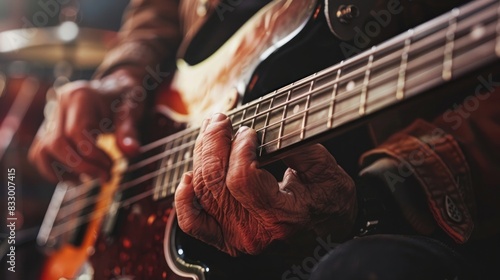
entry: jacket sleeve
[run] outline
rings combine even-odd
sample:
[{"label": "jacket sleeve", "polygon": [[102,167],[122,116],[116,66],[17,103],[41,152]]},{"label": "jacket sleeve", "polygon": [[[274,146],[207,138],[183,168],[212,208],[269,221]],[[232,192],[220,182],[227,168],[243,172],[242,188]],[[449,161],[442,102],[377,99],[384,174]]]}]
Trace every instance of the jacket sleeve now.
[{"label": "jacket sleeve", "polygon": [[[498,84],[491,76],[483,77],[483,82],[475,93],[466,97],[462,104],[456,104],[432,122],[418,120],[405,129],[391,137],[378,147],[364,154],[360,160],[364,169],[360,174],[375,174],[384,181],[402,210],[403,214],[414,229],[423,234],[431,234],[438,227],[458,243],[464,243],[471,238],[484,238],[500,232],[500,88],[491,87]],[[407,194],[416,192],[423,193],[423,201]],[[407,183],[416,180],[416,184]]]},{"label": "jacket sleeve", "polygon": [[159,69],[161,63],[167,61],[173,61],[181,36],[179,26],[178,0],[131,0],[129,5],[124,15],[122,26],[118,34],[116,43],[112,49],[108,52],[102,63],[98,68],[95,74],[95,78],[99,78],[108,74],[118,67],[125,66],[132,66],[139,77],[146,75],[149,72]]}]

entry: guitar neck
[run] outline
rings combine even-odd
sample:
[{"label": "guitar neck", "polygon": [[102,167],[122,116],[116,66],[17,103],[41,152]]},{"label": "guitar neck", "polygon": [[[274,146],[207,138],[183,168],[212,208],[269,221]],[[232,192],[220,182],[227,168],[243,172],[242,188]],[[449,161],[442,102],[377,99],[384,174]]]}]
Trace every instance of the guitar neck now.
[{"label": "guitar neck", "polygon": [[[262,158],[319,135],[336,129],[391,106],[439,85],[448,82],[497,59],[500,55],[500,8],[499,1],[476,1],[441,16],[350,59],[291,84],[273,92],[228,113],[235,131],[242,126],[247,126],[257,130],[259,139],[258,156]],[[199,128],[193,128],[171,136],[166,143],[163,161],[154,192],[154,198],[159,199],[173,194],[183,172],[192,169],[192,153]]]}]

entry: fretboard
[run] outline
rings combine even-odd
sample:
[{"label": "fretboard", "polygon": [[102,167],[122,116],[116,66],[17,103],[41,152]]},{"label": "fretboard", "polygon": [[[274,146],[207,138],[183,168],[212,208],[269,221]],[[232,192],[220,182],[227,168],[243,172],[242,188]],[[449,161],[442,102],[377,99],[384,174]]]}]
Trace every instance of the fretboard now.
[{"label": "fretboard", "polygon": [[[394,38],[359,55],[273,92],[228,113],[235,131],[241,126],[249,126],[257,131],[260,145],[257,152],[259,157],[275,153],[293,145],[348,124],[444,83],[455,79],[500,58],[500,1],[476,1],[441,16]],[[156,156],[163,161],[157,173],[154,199],[160,199],[173,194],[183,173],[192,169],[192,159],[194,142],[199,132],[199,128],[192,128],[162,139],[166,143],[163,153]]]}]

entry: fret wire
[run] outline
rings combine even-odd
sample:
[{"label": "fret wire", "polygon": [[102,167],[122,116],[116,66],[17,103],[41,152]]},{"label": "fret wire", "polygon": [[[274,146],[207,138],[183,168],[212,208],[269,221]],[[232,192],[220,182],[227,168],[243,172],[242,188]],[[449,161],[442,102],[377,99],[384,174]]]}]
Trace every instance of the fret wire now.
[{"label": "fret wire", "polygon": [[[180,163],[182,167],[179,176],[179,180],[181,179],[183,174],[190,170],[189,165],[190,160],[192,159],[194,150],[194,146],[188,145],[184,150],[183,157]],[[190,143],[193,142],[193,136],[195,135],[190,135],[188,138],[188,142],[186,143]],[[174,183],[176,184],[173,184],[173,193],[175,193],[176,185],[177,187],[178,183]]]},{"label": "fret wire", "polygon": [[301,127],[301,131],[300,138],[303,139],[305,138],[305,128],[307,120],[308,111],[310,104],[311,95],[313,92],[315,80],[313,79],[310,84],[309,92],[307,94],[306,102],[304,110],[303,118]]},{"label": "fret wire", "polygon": [[[366,65],[365,67],[361,67],[347,74],[341,78],[338,82],[342,82],[359,77],[360,74],[365,74],[366,70]],[[299,96],[292,99],[285,103],[289,104],[304,97],[305,93],[304,95]],[[265,110],[257,115],[256,117],[266,114],[271,110]],[[393,58],[395,59],[401,57],[397,54],[391,54],[391,59]],[[331,85],[333,83],[332,82],[324,84],[321,88],[323,88],[322,89]],[[342,64],[342,61],[341,63],[337,65],[336,69],[339,69]],[[385,64],[390,62],[392,60],[384,60]],[[413,52],[415,52],[419,50],[420,49],[414,49]],[[374,65],[376,64],[378,60],[374,61]],[[265,98],[264,101],[268,100],[270,98]],[[309,81],[312,77],[308,77]],[[344,67],[350,64],[345,64]],[[342,93],[337,96],[342,96]],[[310,76],[314,76],[314,73],[313,75]],[[261,102],[263,101],[258,101]]]},{"label": "fret wire", "polygon": [[338,81],[340,77],[341,73],[341,69],[339,66],[339,70],[338,68],[337,73],[335,81],[336,81],[333,86],[331,100],[329,108],[328,119],[327,127],[332,128],[333,126],[334,116],[335,102],[338,89]]},{"label": "fret wire", "polygon": [[[273,96],[269,101],[269,108],[266,110],[267,112],[264,125],[264,129],[262,131],[262,138],[261,143],[263,143],[265,142],[265,138],[268,124],[270,115],[271,109],[273,106],[274,101],[275,99],[275,95],[273,95]],[[262,156],[263,152],[262,148],[259,152],[259,155]]]},{"label": "fret wire", "polygon": [[[336,103],[338,104],[342,102],[344,102],[350,99],[355,96],[359,95],[359,92],[353,91],[350,91],[346,92],[342,93],[344,94],[338,95],[336,97]],[[258,132],[273,126],[277,124],[278,123],[271,123],[261,128],[256,130]],[[293,115],[293,116],[288,117],[283,121],[287,121],[295,117],[297,117],[297,115]],[[324,87],[319,88],[321,89],[316,89],[313,93],[313,94],[321,90],[324,90]],[[318,105],[314,106],[309,108],[312,109],[318,107]],[[327,103],[330,104],[331,100],[330,98]],[[356,106],[358,108],[359,108],[357,104]]]},{"label": "fret wire", "polygon": [[443,80],[448,81],[452,78],[452,73],[453,53],[455,36],[455,32],[457,28],[457,17],[459,14],[459,10],[454,8],[450,14],[451,18],[449,20],[449,25],[448,29],[446,33],[446,43],[444,48],[443,63],[443,67],[442,76]]},{"label": "fret wire", "polygon": [[[489,41],[489,43],[494,43],[491,41]],[[143,197],[143,194],[139,195],[142,197]],[[131,198],[134,199],[138,196]],[[127,200],[127,201],[131,201],[129,200],[131,199]],[[494,48],[496,46],[495,44]],[[125,202],[124,204],[126,204]],[[149,195],[149,194],[148,193],[148,195]]]},{"label": "fret wire", "polygon": [[245,109],[244,109],[241,111],[242,113],[239,126],[237,127],[240,128],[243,126],[243,125],[245,118],[247,110]]},{"label": "fret wire", "polygon": [[[157,180],[159,175],[163,175],[165,172],[166,168],[165,167],[161,167],[159,168],[153,172],[146,174],[134,179],[120,185],[121,189],[127,189],[131,187],[141,183],[152,179],[156,179]],[[160,194],[161,193],[158,193],[158,198]]]},{"label": "fret wire", "polygon": [[442,80],[439,74],[441,73],[441,63],[436,64],[431,64],[435,67],[428,67],[431,65],[427,65],[426,71],[424,71],[420,74],[412,77],[407,78],[407,95],[415,94],[416,92],[428,89],[429,85],[432,85],[442,81]]},{"label": "fret wire", "polygon": [[497,57],[500,57],[500,1],[499,4],[497,8],[497,21],[496,30],[497,36],[495,48],[495,52]]},{"label": "fret wire", "polygon": [[[493,43],[493,41],[488,41],[491,43]],[[499,16],[500,14],[500,8],[499,10]],[[494,45],[497,47],[498,45],[499,44]],[[498,31],[497,34],[500,34]],[[498,37],[497,35],[497,39],[498,41]],[[498,55],[498,50],[497,53]],[[495,50],[497,50],[496,48]]]},{"label": "fret wire", "polygon": [[413,32],[413,29],[409,31],[409,37],[405,40],[403,52],[401,56],[401,62],[399,70],[397,83],[396,98],[398,100],[402,100],[404,97],[406,73],[407,68],[408,64],[408,58],[411,44],[411,40]]},{"label": "fret wire", "polygon": [[[380,49],[384,48],[391,47],[394,45],[398,42],[405,42],[407,36],[406,35],[398,38],[394,38],[393,40],[389,41],[385,44],[380,45]],[[329,73],[333,70],[338,70],[342,62],[338,64],[327,69],[321,71],[316,74],[318,74],[322,76],[325,73]],[[360,56],[353,60],[352,59],[347,61],[347,65],[349,65],[366,57],[369,54],[365,54],[365,56]],[[422,31],[421,29],[415,29],[419,31],[420,40],[421,39],[429,39],[432,35],[427,34],[429,35],[427,36],[428,37],[422,36]],[[303,79],[306,82],[310,80],[311,80],[313,75],[310,76]],[[444,23],[439,23],[437,26],[438,28],[439,26],[439,30],[444,30],[439,25],[444,25]],[[429,42],[425,41],[426,42],[422,42],[422,45],[429,45]],[[350,75],[354,74],[358,74],[357,73],[353,71]],[[432,40],[431,43],[433,42],[437,42],[437,40]],[[412,32],[415,30],[411,30],[408,32]],[[287,89],[291,86],[287,86],[286,89]],[[346,79],[344,76],[342,80]],[[419,50],[416,47],[415,50]],[[302,86],[305,83],[301,83]],[[386,44],[389,43],[391,44]]]},{"label": "fret wire", "polygon": [[[484,40],[491,41],[489,40],[496,40],[496,34],[497,22],[493,22],[477,28],[481,29],[481,36],[472,40],[471,39],[473,31],[469,31],[461,36],[456,36],[460,34],[458,31],[455,34],[454,52],[457,54],[464,52],[469,52],[471,48],[473,48],[479,44],[482,44]],[[473,29],[472,25],[469,29]],[[487,38],[492,37],[491,39]],[[496,14],[495,17],[496,19]]]},{"label": "fret wire", "polygon": [[369,57],[368,61],[367,68],[365,72],[365,76],[364,78],[363,85],[361,93],[360,104],[359,111],[359,115],[364,115],[366,111],[366,106],[367,96],[368,86],[371,68],[373,60],[373,54]]},{"label": "fret wire", "polygon": [[[271,108],[260,113],[255,116],[252,117],[252,128],[256,127],[255,126],[255,121],[256,117],[265,114],[269,115]],[[296,100],[303,98],[303,95],[300,96],[292,99],[285,102],[285,106]],[[342,81],[346,80],[346,77],[350,77],[355,75],[356,74],[357,74],[355,70],[344,77],[342,77]],[[329,86],[334,82],[330,82],[322,86],[321,89],[322,89]],[[337,96],[337,98],[340,97],[345,97],[346,95],[345,93]],[[256,111],[258,111],[258,106],[261,104],[257,102],[256,107],[257,105]],[[269,125],[267,125],[262,128],[265,129],[269,127]],[[336,79],[335,82],[340,82],[339,79]],[[268,118],[267,116],[266,121],[267,122],[268,122]],[[336,71],[339,72],[340,69]],[[245,119],[245,121],[247,120],[249,119]],[[310,95],[307,96],[310,97]],[[335,83],[334,86],[336,85]],[[307,93],[310,94],[312,93]]]},{"label": "fret wire", "polygon": [[[350,113],[357,108],[359,108],[357,104],[354,106],[348,107],[347,109],[343,111],[335,112],[333,117],[334,119],[339,117]],[[306,110],[307,112],[322,106],[326,109],[329,105],[321,104],[320,104],[315,106],[311,107]],[[299,130],[294,132],[293,135],[300,133],[304,130],[302,129]],[[262,148],[269,145],[269,143],[262,143],[261,148]],[[294,117],[293,116],[291,117],[285,118],[284,122],[290,119]],[[340,101],[337,102],[341,102],[345,100],[348,100],[350,98],[345,98]],[[282,139],[286,139],[288,134],[280,138]],[[356,94],[356,92],[351,92],[351,96]],[[278,140],[272,140],[274,141],[269,141],[273,143]],[[272,127],[273,124],[268,125]],[[396,67],[392,69],[396,70]],[[434,52],[436,51],[435,49]],[[388,97],[390,96],[385,96]]]},{"label": "fret wire", "polygon": [[[436,49],[417,59],[410,59],[408,63],[406,74],[406,80],[405,84],[406,90],[406,95],[409,95],[410,80],[408,77],[414,76],[425,75],[424,71],[435,70],[435,65],[440,67],[439,73],[435,73],[437,78],[442,79],[441,75],[442,71],[442,58],[443,54],[442,50]],[[429,82],[427,81],[420,81],[419,85],[423,82]],[[418,88],[418,85],[412,85]]]},{"label": "fret wire", "polygon": [[[286,103],[290,98],[291,92],[291,90],[290,89],[287,93],[286,102],[285,100],[285,105],[283,105],[283,108],[282,119],[280,123],[278,139],[280,139],[283,133],[284,127],[284,119],[286,118],[286,114],[288,106]],[[281,141],[278,141],[277,145],[277,149],[280,149],[281,147]]]}]

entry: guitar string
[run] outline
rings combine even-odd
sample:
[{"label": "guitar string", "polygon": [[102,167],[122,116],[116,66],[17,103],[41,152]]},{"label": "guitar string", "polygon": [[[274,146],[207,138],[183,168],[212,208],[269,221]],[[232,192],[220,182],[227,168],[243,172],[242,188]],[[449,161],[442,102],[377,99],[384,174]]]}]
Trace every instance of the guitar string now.
[{"label": "guitar string", "polygon": [[[133,171],[159,160],[161,160],[178,152],[192,145],[193,141],[182,145],[156,155],[130,166],[127,170],[127,172]],[[309,95],[313,95],[317,92],[311,91],[311,92],[302,94],[297,97],[278,105],[278,108],[267,109],[256,116],[252,116],[241,121],[235,122],[232,126],[236,127],[273,111],[279,111],[284,110],[284,107],[289,105],[294,102],[301,99],[305,96]],[[322,91],[326,89],[330,89],[332,85],[338,84],[346,80],[346,77],[351,80],[355,80],[357,78],[361,78],[364,74],[363,70],[355,72],[358,77],[352,77],[353,72],[349,73],[351,75],[342,77],[345,79],[336,79],[315,90],[318,91]],[[391,68],[382,75],[370,80],[370,87],[376,87],[382,82],[391,77],[393,72],[399,70],[399,65]],[[356,89],[360,87],[358,84],[355,88],[350,91],[342,92],[336,96],[335,101],[337,105],[344,100],[351,98],[357,95]],[[304,113],[307,111],[303,111],[279,121],[265,126],[258,130],[263,130],[275,125],[278,125],[292,118],[300,117],[300,113]],[[397,58],[401,55],[398,53],[396,57],[382,62],[381,64],[384,65],[391,63],[398,62]],[[197,128],[185,133],[190,137],[192,137],[194,133],[199,133]],[[141,178],[137,178],[130,182],[125,183],[126,186],[136,183],[136,180]],[[341,116],[342,112],[335,112]],[[277,139],[270,142],[281,141]],[[316,109],[314,106],[309,111]],[[409,72],[414,69],[408,68]],[[174,141],[180,139],[176,137]],[[172,140],[167,144],[172,144]],[[149,175],[146,180],[150,178]],[[390,98],[393,95],[389,95]],[[178,166],[174,166],[175,169]]]},{"label": "guitar string", "polygon": [[[310,95],[314,94],[314,91],[313,91],[306,93],[301,96],[306,95]],[[279,122],[269,125],[270,126],[274,125],[278,123],[280,123],[283,121],[279,121]],[[352,107],[354,108],[350,110],[352,110],[358,107],[358,106],[354,107]],[[339,79],[338,83],[342,82]],[[168,172],[168,169],[167,171],[166,171],[160,173]],[[283,105],[285,104],[280,104],[280,106]],[[277,141],[279,140],[275,140],[273,141]],[[240,122],[242,123],[245,121]],[[316,79],[318,78],[317,76]],[[304,113],[306,112],[305,110]],[[172,170],[171,168],[170,170]]]}]

